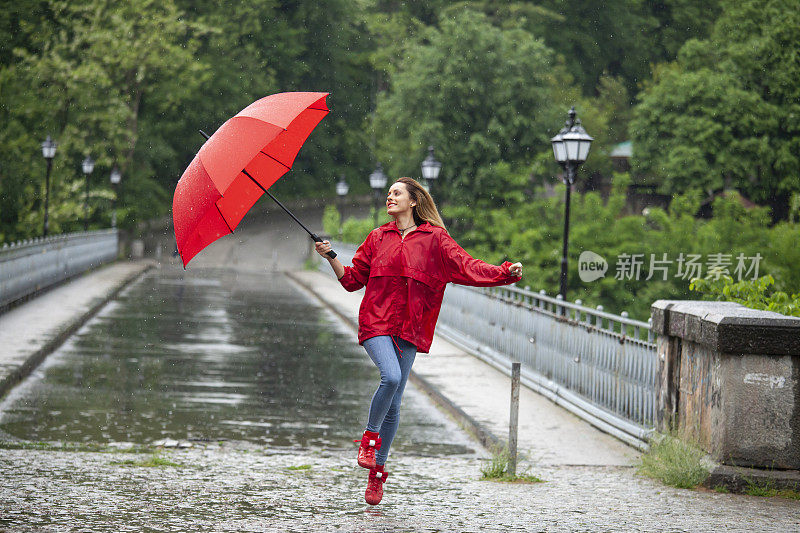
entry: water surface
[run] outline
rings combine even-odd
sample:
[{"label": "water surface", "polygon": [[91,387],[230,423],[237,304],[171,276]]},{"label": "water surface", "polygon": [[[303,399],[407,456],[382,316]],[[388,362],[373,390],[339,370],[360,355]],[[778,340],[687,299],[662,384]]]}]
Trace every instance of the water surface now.
[{"label": "water surface", "polygon": [[[368,405],[380,376],[352,332],[296,289],[283,274],[214,269],[184,271],[165,269],[153,271],[109,304],[0,404],[0,436],[37,441],[150,444],[167,439],[192,442],[241,441],[276,447],[344,448],[363,431]],[[471,443],[413,387],[408,387],[395,449],[427,454],[471,452]]]}]

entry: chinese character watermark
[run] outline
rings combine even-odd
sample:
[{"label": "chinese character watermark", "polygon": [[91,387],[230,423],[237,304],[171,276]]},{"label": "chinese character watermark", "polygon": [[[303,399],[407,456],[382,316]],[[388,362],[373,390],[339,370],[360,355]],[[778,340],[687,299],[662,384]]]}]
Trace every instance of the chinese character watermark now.
[{"label": "chinese character watermark", "polygon": [[[670,277],[688,280],[695,278],[718,279],[723,276],[734,278],[738,281],[758,278],[759,268],[762,257],[760,253],[750,256],[740,253],[735,257],[729,253],[710,253],[705,255],[680,252],[674,259],[667,254],[620,253],[616,258],[614,279],[622,281],[627,280],[655,280],[667,281]],[[581,253],[578,262],[578,271],[580,279],[584,282],[590,282],[606,276],[610,264],[603,256],[588,250]]]}]

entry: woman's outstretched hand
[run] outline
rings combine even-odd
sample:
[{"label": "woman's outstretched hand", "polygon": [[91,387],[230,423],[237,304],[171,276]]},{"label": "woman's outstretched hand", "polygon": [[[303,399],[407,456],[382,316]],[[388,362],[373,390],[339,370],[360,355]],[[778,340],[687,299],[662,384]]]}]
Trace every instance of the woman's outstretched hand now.
[{"label": "woman's outstretched hand", "polygon": [[522,265],[521,261],[513,264],[509,267],[510,274],[517,276],[522,276]]},{"label": "woman's outstretched hand", "polygon": [[326,240],[321,242],[316,242],[315,245],[316,252],[323,257],[327,258],[326,254],[332,249],[330,242]]}]

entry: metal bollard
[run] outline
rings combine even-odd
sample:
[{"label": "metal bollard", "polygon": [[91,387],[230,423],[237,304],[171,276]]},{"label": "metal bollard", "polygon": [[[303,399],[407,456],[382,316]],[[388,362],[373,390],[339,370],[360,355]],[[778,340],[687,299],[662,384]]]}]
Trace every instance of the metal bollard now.
[{"label": "metal bollard", "polygon": [[521,362],[512,362],[511,389],[510,422],[509,427],[509,451],[508,476],[516,477],[517,455],[518,425],[519,402],[520,380],[520,376]]}]

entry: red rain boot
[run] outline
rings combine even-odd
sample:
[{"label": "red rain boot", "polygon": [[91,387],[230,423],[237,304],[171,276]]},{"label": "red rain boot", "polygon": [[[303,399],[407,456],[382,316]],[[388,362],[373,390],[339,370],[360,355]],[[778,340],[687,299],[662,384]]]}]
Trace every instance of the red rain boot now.
[{"label": "red rain boot", "polygon": [[371,505],[377,505],[381,501],[383,494],[383,485],[388,476],[388,472],[384,472],[384,465],[378,465],[374,468],[370,469],[367,488],[365,492],[365,501]]},{"label": "red rain boot", "polygon": [[376,449],[379,449],[381,445],[381,440],[377,432],[365,431],[361,440],[356,439],[354,442],[359,443],[359,448],[357,461],[360,466],[371,469],[376,467],[375,456]]}]

